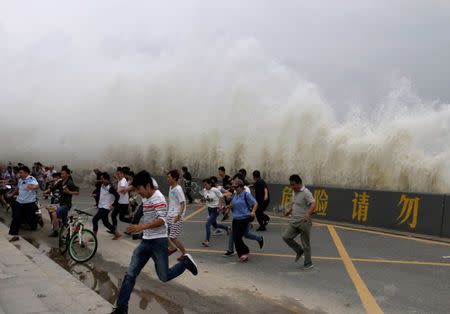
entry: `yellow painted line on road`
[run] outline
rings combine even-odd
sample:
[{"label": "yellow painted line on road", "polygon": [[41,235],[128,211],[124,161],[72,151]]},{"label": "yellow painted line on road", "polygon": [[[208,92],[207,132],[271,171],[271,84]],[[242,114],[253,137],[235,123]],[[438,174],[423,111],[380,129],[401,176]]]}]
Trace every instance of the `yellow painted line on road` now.
[{"label": "yellow painted line on road", "polygon": [[[383,263],[388,264],[401,264],[416,265],[433,266],[437,266],[450,267],[450,263],[429,262],[425,261],[392,260],[384,259],[374,259],[354,258],[349,259],[353,262]],[[252,252],[251,255],[262,256],[274,257],[289,258],[294,258],[295,255],[284,254],[270,253],[264,253]],[[222,254],[225,252],[223,251],[210,249],[190,248],[185,249],[192,252]],[[338,257],[318,256],[313,256],[312,259],[323,260],[342,261],[342,258]]]},{"label": "yellow painted line on road", "polygon": [[[356,258],[352,258],[351,261],[354,262],[375,263],[388,264],[401,264],[406,265],[429,266],[446,267],[450,267],[450,263],[431,262],[423,261],[394,260],[384,259],[378,259]],[[219,254],[223,255],[224,251],[219,250],[195,248],[186,248],[187,251],[200,253]],[[277,257],[284,258],[294,258],[294,255],[285,254],[267,253],[263,253],[253,252],[250,254],[257,256]],[[342,261],[341,257],[316,256],[312,256],[313,259],[329,261]],[[121,243],[125,243],[130,246],[134,248],[139,244],[139,241],[132,242],[124,239],[122,239]]]},{"label": "yellow painted line on road", "polygon": [[418,265],[429,266],[435,266],[450,267],[450,263],[430,262],[417,261],[397,260],[376,259],[352,258],[351,261],[358,262],[378,263],[395,264]]},{"label": "yellow painted line on road", "polygon": [[332,238],[341,257],[345,267],[350,277],[353,282],[361,300],[364,307],[367,313],[383,313],[383,312],[364,282],[360,276],[348,254],[341,240],[333,226],[328,226],[328,229]]},{"label": "yellow painted line on road", "polygon": [[[290,258],[294,259],[296,255],[283,254],[269,253],[265,253],[251,252],[251,255],[260,256],[277,257]],[[221,254],[225,253],[225,250],[202,249],[193,248],[186,248],[187,251],[193,252],[204,253],[217,254],[217,253]],[[326,260],[341,261],[341,257],[330,257],[314,256],[311,258],[321,260]]]},{"label": "yellow painted line on road", "polygon": [[[441,241],[435,240],[424,239],[412,236],[396,234],[381,231],[369,230],[360,228],[337,225],[330,223],[320,223],[313,220],[313,226],[317,226],[322,227],[332,226],[336,228],[341,229],[353,231],[366,233],[385,236],[388,237],[399,238],[401,239],[410,240],[423,243],[441,245],[446,246],[450,246],[450,243],[445,242]],[[272,218],[277,218],[283,220],[290,220],[290,218],[284,217],[274,216],[268,215]]]},{"label": "yellow painted line on road", "polygon": [[206,209],[207,209],[207,205],[203,206],[195,211],[184,218],[184,221],[188,221],[189,220],[193,217],[197,215]]},{"label": "yellow painted line on road", "polygon": [[[276,225],[287,226],[287,224],[285,223],[274,223],[270,222],[269,225],[269,226],[272,225]],[[191,220],[190,219],[189,223],[204,223],[207,221]],[[227,221],[221,221],[217,223],[231,223],[231,220]],[[254,224],[257,225],[257,223]]]},{"label": "yellow painted line on road", "polygon": [[357,228],[343,226],[331,225],[333,226],[340,229],[348,230],[366,233],[385,236],[390,237],[403,239],[430,244],[433,244],[446,246],[450,246],[450,243],[425,239],[418,238],[410,236],[387,233],[379,231],[361,229]]}]

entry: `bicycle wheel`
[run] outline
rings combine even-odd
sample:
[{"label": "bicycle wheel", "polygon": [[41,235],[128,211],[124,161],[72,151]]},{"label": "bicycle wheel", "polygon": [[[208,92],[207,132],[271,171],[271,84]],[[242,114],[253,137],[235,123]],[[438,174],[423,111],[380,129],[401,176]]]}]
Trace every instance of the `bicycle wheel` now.
[{"label": "bicycle wheel", "polygon": [[67,252],[69,240],[70,228],[68,224],[63,224],[60,229],[59,232],[59,250],[61,254],[65,254]]},{"label": "bicycle wheel", "polygon": [[80,232],[76,232],[71,238],[69,244],[69,250],[68,248],[69,255],[74,261],[79,262],[85,262],[91,259],[95,255],[97,248],[98,243],[95,234],[90,230],[84,229]]}]

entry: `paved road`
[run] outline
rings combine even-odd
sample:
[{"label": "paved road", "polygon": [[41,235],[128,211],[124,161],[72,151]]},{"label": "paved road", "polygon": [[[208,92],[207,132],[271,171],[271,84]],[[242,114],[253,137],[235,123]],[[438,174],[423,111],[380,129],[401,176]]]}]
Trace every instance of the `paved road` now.
[{"label": "paved road", "polygon": [[[281,235],[287,224],[287,219],[273,216],[267,232],[263,232],[265,243],[262,251],[256,242],[247,240],[251,251],[249,263],[239,263],[236,257],[223,257],[227,240],[225,235],[213,237],[211,247],[203,248],[200,244],[204,237],[205,208],[201,205],[193,205],[188,208],[183,234],[183,242],[199,264],[200,274],[195,278],[188,272],[169,283],[159,283],[152,265],[148,265],[139,279],[131,301],[132,313],[139,313],[150,310],[162,313],[228,313],[237,311],[253,313],[378,313],[447,313],[450,308],[450,258],[450,244],[365,230],[315,223],[312,234],[313,261],[316,267],[309,271],[301,270],[301,263],[294,263],[294,255],[281,239]],[[112,241],[102,225],[100,225],[98,254],[86,265],[72,264],[55,250],[58,241],[47,237],[50,229],[48,225],[34,232],[24,232],[25,237],[41,250],[47,251],[50,256],[110,302],[114,303],[121,280],[137,242],[125,236],[118,241]],[[92,205],[88,197],[81,196],[76,199],[79,209]],[[0,216],[8,223],[9,217],[0,209]],[[125,224],[120,224],[121,231],[125,229]],[[176,255],[170,261],[175,262]]]}]

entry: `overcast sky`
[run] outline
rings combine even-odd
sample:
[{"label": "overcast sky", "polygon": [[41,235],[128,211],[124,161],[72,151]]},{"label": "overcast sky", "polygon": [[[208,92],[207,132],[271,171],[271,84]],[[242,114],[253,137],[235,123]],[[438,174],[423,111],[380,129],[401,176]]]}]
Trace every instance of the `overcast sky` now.
[{"label": "overcast sky", "polygon": [[[84,59],[88,62],[91,52],[109,57],[156,55],[175,49],[185,49],[188,54],[200,43],[214,45],[220,40],[255,39],[272,59],[294,69],[307,79],[317,84],[329,102],[338,105],[354,102],[370,105],[378,101],[398,78],[405,77],[411,80],[415,92],[423,98],[448,103],[450,99],[449,83],[450,79],[450,2],[431,0],[334,1],[330,0],[308,1],[115,1],[2,1],[0,7],[0,44],[2,61],[24,67],[34,62],[57,63],[66,58]],[[2,81],[9,78],[2,76]]]},{"label": "overcast sky", "polygon": [[[263,134],[270,125],[272,133],[282,132],[287,124],[286,116],[312,108],[312,115],[318,124],[329,125],[331,134],[339,133],[340,128],[355,128],[374,131],[384,142],[385,125],[401,116],[405,118],[402,131],[418,150],[434,156],[447,156],[450,152],[447,144],[450,140],[450,2],[434,0],[388,0],[366,1],[333,0],[173,1],[127,1],[107,0],[85,1],[0,1],[0,88],[1,130],[12,133],[0,138],[0,143],[11,145],[19,154],[38,150],[77,153],[98,150],[107,144],[149,141],[148,132],[152,132],[151,142],[166,141],[168,133],[175,136],[182,130],[185,136],[199,137],[215,127],[227,134],[217,136],[231,141],[243,133]],[[113,122],[119,120],[127,127],[117,127]],[[26,119],[20,119],[19,113],[26,113]],[[228,130],[231,121],[234,125],[233,130]]]}]

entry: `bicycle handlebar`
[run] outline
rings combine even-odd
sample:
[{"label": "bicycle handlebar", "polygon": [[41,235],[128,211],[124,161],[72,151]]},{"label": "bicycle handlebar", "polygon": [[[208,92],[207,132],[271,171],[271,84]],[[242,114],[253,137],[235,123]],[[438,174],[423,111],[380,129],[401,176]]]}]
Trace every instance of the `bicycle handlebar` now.
[{"label": "bicycle handlebar", "polygon": [[93,214],[86,212],[82,210],[76,209],[74,209],[74,211],[80,214],[83,214],[89,216],[93,216]]}]

